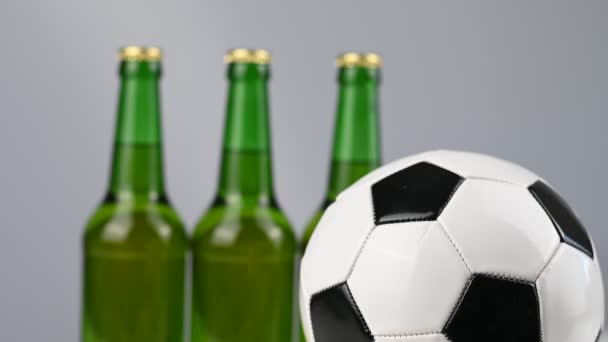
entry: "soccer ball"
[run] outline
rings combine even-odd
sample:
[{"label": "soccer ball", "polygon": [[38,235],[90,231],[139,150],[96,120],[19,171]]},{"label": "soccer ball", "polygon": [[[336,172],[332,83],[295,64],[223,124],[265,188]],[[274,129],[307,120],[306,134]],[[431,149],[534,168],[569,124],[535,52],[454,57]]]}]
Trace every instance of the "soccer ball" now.
[{"label": "soccer ball", "polygon": [[573,211],[545,181],[522,167],[488,156],[463,152],[433,151],[398,160],[371,173],[343,192],[324,214],[302,260],[300,287],[300,302],[304,329],[308,342],[592,342],[599,340],[604,318],[603,287],[599,265],[592,241]]}]

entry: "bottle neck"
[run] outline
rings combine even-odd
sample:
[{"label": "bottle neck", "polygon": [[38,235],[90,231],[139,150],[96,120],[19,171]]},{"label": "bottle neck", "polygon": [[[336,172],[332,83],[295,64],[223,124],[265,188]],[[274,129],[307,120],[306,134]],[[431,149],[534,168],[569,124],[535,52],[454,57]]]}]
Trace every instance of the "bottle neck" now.
[{"label": "bottle neck", "polygon": [[327,195],[327,202],[333,202],[339,193],[369,172],[379,166],[381,159],[379,132],[379,107],[378,90],[380,82],[380,71],[376,68],[352,67],[341,67],[338,72],[338,80],[339,88],[332,159]]},{"label": "bottle neck", "polygon": [[230,63],[228,67],[227,76],[229,81],[223,152],[221,166],[218,199],[225,203],[234,203],[241,204],[245,202],[257,205],[272,204],[273,199],[270,141],[268,85],[269,75],[269,69],[268,65],[249,63]]},{"label": "bottle neck", "polygon": [[121,85],[119,95],[118,110],[109,193],[108,197],[118,200],[163,201],[165,197],[162,162],[161,139],[159,82],[161,74],[161,67],[159,62],[138,61],[123,61],[120,66]]}]

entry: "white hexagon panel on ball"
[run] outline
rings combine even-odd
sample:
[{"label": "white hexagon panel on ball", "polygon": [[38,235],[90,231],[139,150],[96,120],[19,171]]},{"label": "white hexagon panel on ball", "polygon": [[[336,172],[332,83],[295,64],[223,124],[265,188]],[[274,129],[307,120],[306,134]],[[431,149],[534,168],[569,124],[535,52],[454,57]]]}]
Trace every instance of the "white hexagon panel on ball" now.
[{"label": "white hexagon panel on ball", "polygon": [[497,158],[466,152],[432,151],[401,159],[370,173],[341,194],[321,220],[303,258],[300,289],[300,305],[307,342],[595,342],[599,340],[604,318],[604,295],[600,269],[591,239],[572,209],[543,179],[520,166]]}]

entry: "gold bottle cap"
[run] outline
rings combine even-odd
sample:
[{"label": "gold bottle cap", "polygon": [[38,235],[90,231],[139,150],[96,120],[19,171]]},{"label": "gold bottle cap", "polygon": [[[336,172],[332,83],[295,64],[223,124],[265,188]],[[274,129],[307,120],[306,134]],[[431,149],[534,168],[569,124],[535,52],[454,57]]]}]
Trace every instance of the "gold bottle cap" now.
[{"label": "gold bottle cap", "polygon": [[161,48],[156,47],[134,46],[128,46],[123,48],[119,52],[119,59],[123,61],[145,61],[154,62],[161,61],[163,56]]},{"label": "gold bottle cap", "polygon": [[228,51],[224,57],[224,62],[228,64],[233,63],[244,63],[265,64],[269,64],[271,61],[271,55],[269,51],[262,49],[256,49],[256,50],[241,48]]},{"label": "gold bottle cap", "polygon": [[383,63],[382,57],[378,54],[369,52],[367,53],[349,52],[341,55],[337,58],[336,62],[339,67],[359,67],[374,68],[378,68],[382,67]]}]

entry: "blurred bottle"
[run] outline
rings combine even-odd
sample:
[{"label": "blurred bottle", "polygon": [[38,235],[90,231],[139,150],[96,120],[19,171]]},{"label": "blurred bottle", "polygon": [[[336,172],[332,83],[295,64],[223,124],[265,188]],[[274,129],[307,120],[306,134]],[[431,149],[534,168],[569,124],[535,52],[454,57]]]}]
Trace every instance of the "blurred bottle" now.
[{"label": "blurred bottle", "polygon": [[356,53],[347,53],[338,57],[337,62],[339,68],[337,77],[339,86],[332,158],[327,191],[321,207],[316,211],[307,225],[299,248],[303,253],[316,226],[327,207],[335,201],[339,193],[366,174],[379,166],[381,162],[379,127],[379,106],[378,90],[380,82],[380,68],[383,62],[379,55],[371,53],[362,54]]},{"label": "blurred bottle", "polygon": [[229,81],[224,143],[218,192],[213,203],[196,227],[193,239],[193,299],[192,342],[287,342],[291,340],[292,328],[292,307],[294,263],[297,246],[292,229],[278,205],[274,195],[272,182],[268,87],[270,54],[263,50],[236,49],[226,54],[227,76]]},{"label": "blurred bottle", "polygon": [[188,240],[182,223],[169,202],[165,192],[162,167],[159,81],[161,76],[161,50],[151,47],[128,47],[120,50],[120,93],[110,185],[106,197],[89,221],[84,236],[84,286],[82,339],[86,342],[175,342],[183,340],[183,309],[185,258],[188,246]]},{"label": "blurred bottle", "polygon": [[[350,52],[339,56],[337,60],[338,70],[337,80],[339,85],[333,148],[329,178],[326,194],[321,206],[314,214],[305,228],[300,245],[300,253],[304,253],[310,238],[324,212],[336,199],[339,193],[363,176],[380,165],[381,161],[379,126],[379,105],[378,90],[380,83],[380,68],[383,62],[379,55],[372,53],[359,54]],[[300,327],[300,341],[306,341],[302,328]]]}]

